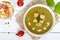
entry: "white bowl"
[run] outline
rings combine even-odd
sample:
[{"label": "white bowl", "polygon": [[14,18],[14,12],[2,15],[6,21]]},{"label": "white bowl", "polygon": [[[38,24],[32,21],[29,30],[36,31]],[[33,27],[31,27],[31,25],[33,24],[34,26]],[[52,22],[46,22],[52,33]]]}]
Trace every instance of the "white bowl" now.
[{"label": "white bowl", "polygon": [[[27,32],[31,35],[37,37],[43,37],[41,36],[48,34],[46,33],[50,32],[55,23],[55,15],[51,8],[48,7],[48,6],[40,4],[36,4],[36,5],[31,6],[26,12],[24,15],[23,20],[24,27],[26,31]],[[33,8],[37,6],[43,7],[49,10],[53,18],[53,22],[52,26],[49,30],[49,31],[43,34],[35,34],[29,31],[30,30],[26,27],[25,22],[25,18],[28,11]]]}]

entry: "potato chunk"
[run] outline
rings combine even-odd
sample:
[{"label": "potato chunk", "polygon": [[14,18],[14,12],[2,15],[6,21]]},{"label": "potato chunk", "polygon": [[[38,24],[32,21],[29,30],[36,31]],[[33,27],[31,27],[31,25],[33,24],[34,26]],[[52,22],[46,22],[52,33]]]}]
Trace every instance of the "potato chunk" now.
[{"label": "potato chunk", "polygon": [[32,29],[34,32],[35,28],[35,27],[33,27]]},{"label": "potato chunk", "polygon": [[43,24],[44,20],[42,20],[38,21],[42,24]]},{"label": "potato chunk", "polygon": [[36,26],[40,27],[42,24],[41,23],[37,23]]},{"label": "potato chunk", "polygon": [[28,21],[28,25],[31,25],[30,21],[29,23]]},{"label": "potato chunk", "polygon": [[36,31],[40,32],[43,30],[40,29]]},{"label": "potato chunk", "polygon": [[43,19],[46,17],[44,15],[40,15],[40,18]]},{"label": "potato chunk", "polygon": [[32,21],[36,23],[37,23],[37,19],[36,18]]},{"label": "potato chunk", "polygon": [[42,28],[45,30],[46,30],[46,27]]},{"label": "potato chunk", "polygon": [[47,26],[51,25],[49,24],[51,23],[47,22]]},{"label": "potato chunk", "polygon": [[34,13],[34,17],[38,17],[39,14],[38,13]]}]

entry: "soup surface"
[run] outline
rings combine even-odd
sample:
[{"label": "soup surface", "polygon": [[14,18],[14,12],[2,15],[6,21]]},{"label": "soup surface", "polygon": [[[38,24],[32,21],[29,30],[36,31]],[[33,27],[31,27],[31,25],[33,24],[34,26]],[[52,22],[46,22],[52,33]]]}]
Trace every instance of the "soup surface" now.
[{"label": "soup surface", "polygon": [[36,7],[35,7],[29,10],[26,15],[25,18],[25,24],[29,31],[35,34],[43,34],[47,32],[47,30],[48,32],[51,27],[53,23],[53,19],[51,14],[49,10],[43,7],[38,6]]}]

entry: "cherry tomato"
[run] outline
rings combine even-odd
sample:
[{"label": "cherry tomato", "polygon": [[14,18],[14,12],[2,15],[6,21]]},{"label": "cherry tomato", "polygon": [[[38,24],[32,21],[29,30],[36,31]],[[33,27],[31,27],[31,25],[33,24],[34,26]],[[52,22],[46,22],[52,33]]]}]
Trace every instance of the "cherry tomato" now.
[{"label": "cherry tomato", "polygon": [[23,6],[24,3],[23,0],[18,0],[17,3],[18,6]]},{"label": "cherry tomato", "polygon": [[22,0],[17,0],[20,1],[24,1]]},{"label": "cherry tomato", "polygon": [[24,35],[24,31],[19,31],[17,34],[17,36],[22,37]]}]

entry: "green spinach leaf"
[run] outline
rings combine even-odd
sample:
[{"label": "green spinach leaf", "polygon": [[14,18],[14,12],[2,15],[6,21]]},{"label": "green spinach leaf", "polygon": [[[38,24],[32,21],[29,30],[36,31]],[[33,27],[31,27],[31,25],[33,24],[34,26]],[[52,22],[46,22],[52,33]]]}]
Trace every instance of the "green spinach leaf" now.
[{"label": "green spinach leaf", "polygon": [[55,5],[54,12],[58,12],[56,13],[60,14],[60,2],[59,2]]},{"label": "green spinach leaf", "polygon": [[54,0],[46,0],[47,5],[53,7],[55,6],[55,4]]}]

